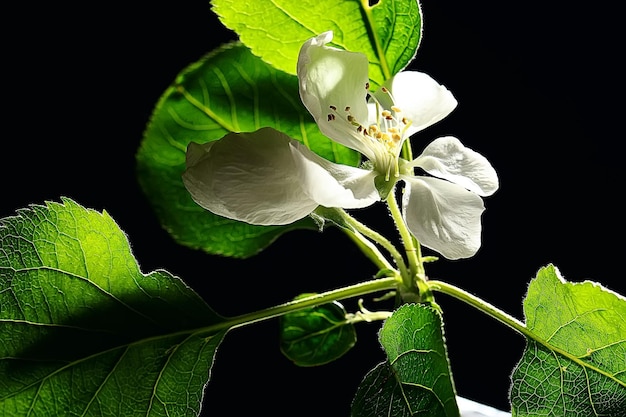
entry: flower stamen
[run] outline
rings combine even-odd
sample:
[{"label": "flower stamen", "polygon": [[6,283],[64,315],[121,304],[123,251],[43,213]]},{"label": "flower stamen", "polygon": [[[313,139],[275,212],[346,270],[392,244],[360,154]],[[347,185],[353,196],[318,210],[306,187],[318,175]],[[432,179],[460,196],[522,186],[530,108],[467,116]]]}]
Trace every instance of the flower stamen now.
[{"label": "flower stamen", "polygon": [[392,176],[397,178],[400,176],[398,158],[411,121],[402,115],[402,110],[397,106],[391,93],[386,87],[381,87],[381,91],[390,98],[391,105],[387,110],[374,95],[369,93],[369,82],[365,86],[367,91],[366,100],[375,104],[375,122],[366,127],[351,113],[351,106],[345,106],[343,113],[339,112],[336,105],[329,105],[330,111],[327,116],[327,121],[343,120],[356,129],[358,134],[374,152],[375,156],[374,164],[380,172],[384,173],[386,182],[390,180]]}]

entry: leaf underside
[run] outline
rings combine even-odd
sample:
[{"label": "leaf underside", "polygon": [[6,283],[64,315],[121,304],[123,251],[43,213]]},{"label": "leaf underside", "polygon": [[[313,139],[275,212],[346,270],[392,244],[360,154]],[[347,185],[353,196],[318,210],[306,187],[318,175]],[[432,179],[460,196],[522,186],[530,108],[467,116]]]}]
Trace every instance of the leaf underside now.
[{"label": "leaf underside", "polygon": [[[346,309],[338,302],[333,302],[287,314],[280,318],[280,346],[283,354],[299,366],[317,366],[331,362],[342,356],[356,344],[356,331],[354,325],[346,322]],[[305,297],[313,294],[302,294],[299,298]]]},{"label": "leaf underside", "polygon": [[566,282],[554,266],[550,265],[538,271],[537,277],[531,282],[524,304],[524,309],[528,329],[537,335],[537,340],[528,340],[524,353],[512,376],[511,400],[514,416],[601,416],[618,417],[626,415],[626,299],[592,282],[574,283]]}]

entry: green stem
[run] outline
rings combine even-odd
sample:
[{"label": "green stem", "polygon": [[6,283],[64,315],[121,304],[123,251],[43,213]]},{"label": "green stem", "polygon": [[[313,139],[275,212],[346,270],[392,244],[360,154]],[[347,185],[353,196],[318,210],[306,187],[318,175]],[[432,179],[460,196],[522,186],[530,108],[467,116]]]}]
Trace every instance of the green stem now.
[{"label": "green stem", "polygon": [[[359,233],[365,236],[378,244],[387,250],[400,270],[400,274],[404,276],[409,272],[407,268],[404,260],[401,254],[392,243],[385,237],[357,220],[353,217],[342,211],[343,220],[352,227]],[[384,259],[383,255],[374,247],[369,250],[374,250]],[[387,263],[389,269],[395,269],[393,268]]]},{"label": "green stem", "polygon": [[510,327],[528,338],[535,339],[538,337],[530,332],[522,322],[487,302],[453,285],[441,281],[431,280],[426,282],[432,291],[436,291],[450,295],[474,307],[480,311]]},{"label": "green stem", "polygon": [[276,306],[254,312],[230,318],[224,321],[199,330],[202,332],[215,332],[226,329],[238,327],[277,317],[299,310],[324,304],[344,299],[356,297],[376,292],[391,290],[397,288],[398,282],[395,277],[386,277],[357,284],[295,300]]},{"label": "green stem", "polygon": [[413,279],[415,276],[419,280],[425,279],[425,271],[421,259],[421,252],[418,252],[418,245],[411,234],[406,225],[403,218],[394,192],[392,191],[386,200],[387,205],[393,219],[400,234],[407,257],[409,263],[410,275],[405,277],[405,285],[409,288],[414,287]]},{"label": "green stem", "polygon": [[605,376],[626,387],[626,383],[616,378],[614,373],[607,372],[606,370],[593,365],[563,348],[550,344],[549,341],[537,335],[527,328],[525,324],[494,306],[475,296],[459,288],[444,282],[434,280],[427,282],[431,290],[441,292],[452,296],[474,307],[480,311],[508,326],[522,335],[528,340],[532,340],[561,355],[576,363],[582,367],[591,369]]},{"label": "green stem", "polygon": [[373,243],[362,234],[357,231],[342,229],[346,234],[370,260],[381,270],[389,270],[393,271],[394,269],[393,265],[388,261]]}]

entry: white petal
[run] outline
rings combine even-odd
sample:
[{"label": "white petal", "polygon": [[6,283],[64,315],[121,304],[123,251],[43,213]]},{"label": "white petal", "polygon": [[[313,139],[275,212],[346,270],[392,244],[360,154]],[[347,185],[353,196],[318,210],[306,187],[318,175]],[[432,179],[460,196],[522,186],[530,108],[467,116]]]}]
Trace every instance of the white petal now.
[{"label": "white petal", "polygon": [[486,405],[473,401],[463,397],[457,396],[456,398],[460,413],[460,417],[511,417],[511,413],[502,411]]},{"label": "white petal", "polygon": [[[452,94],[445,86],[441,85],[427,74],[415,71],[402,71],[383,84],[391,93],[396,107],[402,109],[402,115],[411,121],[411,125],[407,131],[406,136],[409,136],[438,122],[452,112],[457,105],[457,101]],[[392,102],[388,94],[384,93],[381,88],[377,90],[374,96],[386,109],[390,109]]]},{"label": "white petal", "polygon": [[189,144],[187,152],[187,168],[182,177],[185,186],[193,198],[199,205],[215,214],[232,219],[259,225],[279,225],[291,223],[308,215],[319,205],[303,191],[300,182],[300,173],[293,159],[289,144],[293,139],[273,129],[265,128],[253,133],[229,134],[220,140],[201,145],[194,143]]},{"label": "white petal", "polygon": [[335,141],[360,152],[370,158],[374,158],[368,147],[364,145],[356,126],[346,120],[349,114],[364,126],[367,122],[368,112],[366,100],[368,79],[368,60],[364,54],[342,50],[325,45],[332,40],[332,32],[326,32],[307,41],[300,50],[297,66],[300,96],[303,103],[314,118],[320,129],[324,134]]},{"label": "white petal", "polygon": [[473,256],[479,248],[481,243],[481,215],[484,210],[483,201],[478,195],[448,181],[427,177],[413,177],[403,176],[407,186],[403,196],[403,215],[410,231],[417,238],[421,244],[434,250],[449,259],[467,258]]},{"label": "white petal", "polygon": [[292,142],[292,149],[295,162],[299,169],[301,184],[307,194],[320,205],[327,207],[339,207],[349,209],[367,207],[380,199],[374,183],[375,173],[371,171],[340,164],[333,163],[320,157],[298,142]]},{"label": "white petal", "polygon": [[494,193],[499,187],[499,181],[496,171],[485,157],[465,146],[457,139],[453,137],[442,137],[435,140],[426,147],[421,155],[408,165],[422,168],[431,175],[451,181],[481,196],[488,196]]}]

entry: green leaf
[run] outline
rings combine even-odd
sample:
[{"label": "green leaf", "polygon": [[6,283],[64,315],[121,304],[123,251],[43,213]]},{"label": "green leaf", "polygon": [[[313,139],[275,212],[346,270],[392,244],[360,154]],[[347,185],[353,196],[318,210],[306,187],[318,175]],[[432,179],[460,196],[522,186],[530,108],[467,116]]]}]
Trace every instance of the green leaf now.
[{"label": "green leaf", "polygon": [[296,74],[296,66],[299,50],[306,40],[329,30],[334,32],[333,45],[346,50],[364,53],[370,62],[369,75],[373,89],[407,66],[414,57],[421,39],[422,29],[421,9],[418,0],[381,0],[371,8],[366,0],[257,0],[253,2],[246,0],[212,0],[213,9],[225,26],[237,33],[241,41],[257,55],[275,67],[290,74]]},{"label": "green leaf", "polygon": [[146,275],[140,272],[125,235],[108,214],[86,209],[69,199],[63,199],[63,204],[51,203],[19,210],[18,215],[0,220],[0,416],[96,416],[109,415],[132,416],[195,416],[199,414],[204,390],[216,350],[226,330],[208,331],[207,327],[224,321],[180,280],[164,271],[156,271]]},{"label": "green leaf", "polygon": [[[356,342],[356,332],[353,324],[347,322],[345,309],[338,301],[287,314],[280,317],[280,345],[282,353],[298,366],[315,366],[325,364],[338,359],[354,346]],[[301,294],[297,299],[313,295],[314,294]]]},{"label": "green leaf", "polygon": [[564,280],[555,266],[549,265],[540,270],[530,285],[524,303],[527,328],[537,336],[536,340],[529,340],[522,358],[513,373],[511,395],[513,414],[517,416],[606,416],[617,417],[626,415],[626,299],[594,282],[571,283]]},{"label": "green leaf", "polygon": [[365,417],[402,417],[406,416],[441,417],[459,417],[459,412],[444,339],[441,316],[437,309],[419,304],[406,304],[401,307],[385,322],[379,336],[380,341],[388,357],[388,361],[380,364],[367,374],[359,387],[352,404],[352,416]]},{"label": "green leaf", "polygon": [[300,228],[311,229],[316,228],[314,222],[308,218],[287,226],[254,226],[217,216],[203,209],[192,200],[184,186],[181,177],[185,167],[185,153],[188,142],[204,143],[219,139],[230,132],[253,131],[266,126],[273,127],[303,142],[315,152],[332,161],[355,166],[361,161],[359,154],[325,138],[299,99],[297,78],[273,69],[251,53],[242,44],[229,44],[209,54],[183,71],[158,101],[136,156],[139,181],[162,225],[178,243],[210,253],[234,257],[248,257],[257,253],[270,244],[279,236],[287,231]]}]

